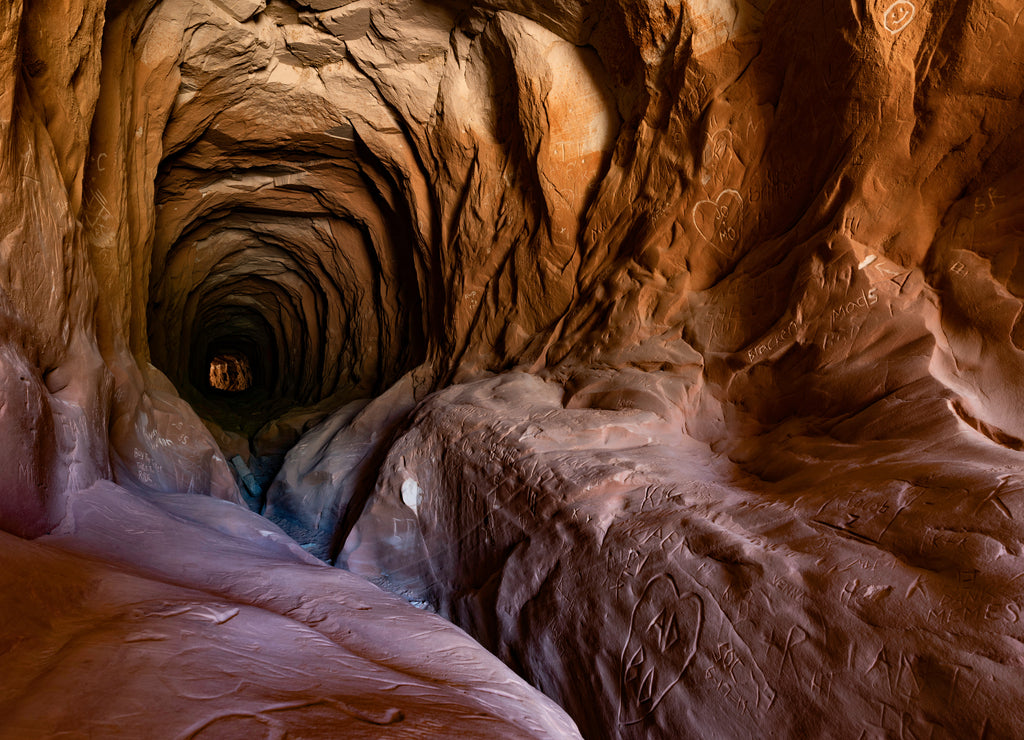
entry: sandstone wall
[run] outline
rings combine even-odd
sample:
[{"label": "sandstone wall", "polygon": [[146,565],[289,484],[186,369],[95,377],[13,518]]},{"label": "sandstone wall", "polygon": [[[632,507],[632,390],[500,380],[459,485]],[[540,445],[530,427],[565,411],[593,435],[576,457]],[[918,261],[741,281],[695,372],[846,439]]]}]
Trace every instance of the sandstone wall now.
[{"label": "sandstone wall", "polygon": [[[818,3],[751,0],[460,3],[422,0],[10,0],[0,13],[0,434],[11,453],[0,469],[0,529],[21,539],[59,530],[81,543],[96,525],[70,523],[75,509],[115,483],[133,495],[196,493],[243,502],[226,458],[281,473],[246,499],[310,552],[448,617],[566,709],[588,737],[855,737],[1020,734],[1021,481],[1024,283],[1020,255],[1022,12],[1002,0],[828,0]],[[221,350],[245,354],[253,369],[253,389],[230,395],[209,388],[208,363]]]}]

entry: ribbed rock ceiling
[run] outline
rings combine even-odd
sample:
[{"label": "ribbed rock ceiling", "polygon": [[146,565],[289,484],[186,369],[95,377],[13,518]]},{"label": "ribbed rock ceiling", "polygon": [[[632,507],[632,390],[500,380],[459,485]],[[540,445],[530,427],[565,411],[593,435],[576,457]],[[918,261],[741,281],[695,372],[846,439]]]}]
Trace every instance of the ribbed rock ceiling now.
[{"label": "ribbed rock ceiling", "polygon": [[1024,272],[1021,268],[1024,12],[1004,0],[924,0],[475,3],[394,0],[10,0],[0,10],[0,432],[11,462],[0,470],[0,734],[18,738],[66,733],[201,736],[548,737],[585,737],[1017,737],[1024,722],[1021,700],[1024,449]]},{"label": "ribbed rock ceiling", "polygon": [[[405,180],[388,160],[388,149],[365,142],[356,128],[367,129],[372,140],[390,134],[402,141],[400,128],[366,75],[347,57],[345,41],[327,32],[313,16],[277,2],[250,22],[239,22],[228,7],[179,4],[157,9],[144,28],[163,28],[150,43],[166,45],[170,26],[181,35],[178,94],[168,110],[155,189],[156,215],[148,312],[149,344],[155,364],[166,372],[196,409],[226,429],[252,437],[264,424],[298,407],[335,407],[353,399],[376,395],[423,359],[425,326],[417,264],[423,252]],[[254,369],[255,385],[244,395],[227,398],[209,393],[208,368],[211,357],[224,350],[243,354]],[[328,22],[355,39],[369,31],[370,13],[366,7],[333,14]]]}]

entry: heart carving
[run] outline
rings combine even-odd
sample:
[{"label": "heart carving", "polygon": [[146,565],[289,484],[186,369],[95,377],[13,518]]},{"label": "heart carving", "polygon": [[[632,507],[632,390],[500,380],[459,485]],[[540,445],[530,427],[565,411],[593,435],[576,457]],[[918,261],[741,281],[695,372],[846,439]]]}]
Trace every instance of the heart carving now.
[{"label": "heart carving", "polygon": [[620,693],[618,717],[620,724],[632,724],[641,721],[655,709],[671,688],[679,682],[696,654],[703,623],[703,602],[696,593],[681,594],[672,576],[662,573],[648,582],[633,610],[628,637],[622,651]]},{"label": "heart carving", "polygon": [[739,235],[739,222],[743,204],[742,196],[735,189],[725,189],[713,200],[702,200],[695,205],[692,212],[692,217],[695,228],[702,238],[713,245],[731,244],[737,240]]}]

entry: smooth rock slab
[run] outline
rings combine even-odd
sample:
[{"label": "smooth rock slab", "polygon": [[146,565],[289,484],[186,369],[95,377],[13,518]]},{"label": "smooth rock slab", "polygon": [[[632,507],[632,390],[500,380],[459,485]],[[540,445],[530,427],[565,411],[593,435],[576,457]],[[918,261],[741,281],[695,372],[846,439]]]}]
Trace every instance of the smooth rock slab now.
[{"label": "smooth rock slab", "polygon": [[0,533],[0,737],[175,737],[242,738],[274,736],[319,737],[470,737],[577,738],[571,721],[554,704],[518,678],[463,633],[435,615],[419,611],[358,578],[315,561],[274,526],[238,506],[206,497],[179,494],[143,500],[107,482],[72,496],[61,532],[33,542]]}]

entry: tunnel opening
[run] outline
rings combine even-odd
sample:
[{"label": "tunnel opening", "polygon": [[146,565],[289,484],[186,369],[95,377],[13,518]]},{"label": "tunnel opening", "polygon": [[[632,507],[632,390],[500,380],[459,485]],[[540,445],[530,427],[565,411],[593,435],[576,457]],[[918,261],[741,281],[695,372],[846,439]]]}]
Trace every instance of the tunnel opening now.
[{"label": "tunnel opening", "polygon": [[[385,211],[374,193],[361,205],[374,209],[359,222],[349,215],[323,212],[302,216],[278,211],[268,202],[258,211],[238,202],[236,211],[210,213],[185,229],[178,240],[153,260],[150,311],[150,347],[154,363],[167,374],[200,415],[227,430],[250,437],[279,417],[294,410],[319,408],[326,413],[351,400],[374,397],[423,360],[425,341],[419,288],[413,264],[414,232],[406,206]],[[238,357],[234,366],[248,365],[244,387],[211,378],[211,362],[222,353]]]},{"label": "tunnel opening", "polygon": [[[301,19],[268,13],[259,28],[219,22],[207,24],[208,35],[191,36],[176,66],[181,75],[157,140],[161,148],[152,186],[154,222],[148,268],[147,327],[150,358],[207,425],[242,485],[250,474],[257,479],[254,499],[265,489],[287,451],[320,420],[350,402],[377,397],[426,359],[432,314],[438,310],[438,270],[432,255],[438,221],[407,131],[393,124],[394,112],[349,58],[335,60],[326,78],[297,72],[310,67],[289,42]],[[274,70],[297,74],[283,83]],[[253,33],[249,44],[240,44],[237,35]]]},{"label": "tunnel opening", "polygon": [[209,362],[209,371],[208,378],[210,390],[234,394],[245,392],[253,386],[252,365],[247,355],[241,353],[229,351],[222,351],[213,355]]},{"label": "tunnel opening", "polygon": [[[280,453],[317,420],[350,401],[376,396],[425,359],[426,327],[416,252],[421,239],[404,186],[370,148],[352,141],[340,147],[334,136],[312,165],[308,142],[275,141],[275,148],[256,146],[251,142],[232,142],[230,151],[210,155],[211,140],[224,147],[216,120],[198,140],[166,155],[154,185],[158,218],[150,277],[149,342],[153,364],[164,371],[220,441],[225,434]],[[260,181],[258,189],[237,187],[240,181]],[[233,373],[249,381],[236,383],[228,378]]]}]

